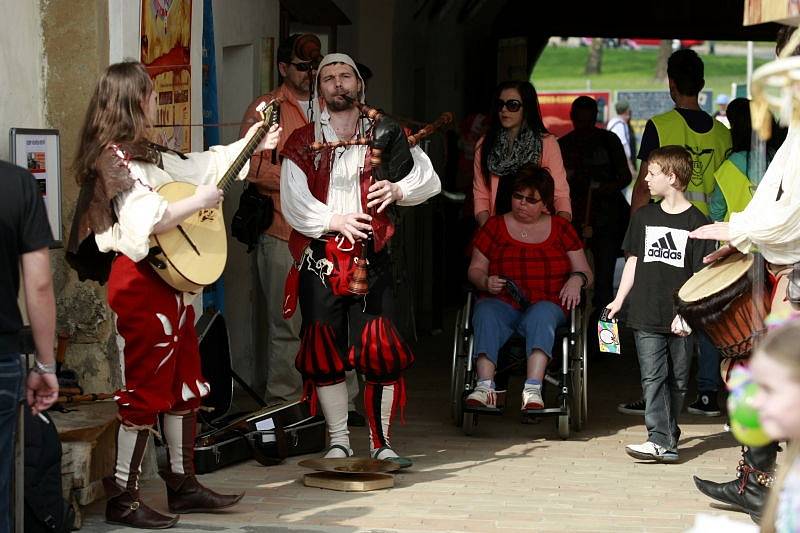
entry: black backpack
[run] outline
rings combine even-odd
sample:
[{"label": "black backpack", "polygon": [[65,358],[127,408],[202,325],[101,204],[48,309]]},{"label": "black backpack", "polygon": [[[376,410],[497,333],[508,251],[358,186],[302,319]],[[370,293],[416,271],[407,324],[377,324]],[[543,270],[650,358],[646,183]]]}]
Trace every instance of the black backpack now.
[{"label": "black backpack", "polygon": [[248,246],[247,253],[251,252],[257,244],[262,233],[272,224],[274,212],[274,206],[272,198],[258,192],[252,183],[248,183],[241,194],[238,208],[231,221],[231,233],[238,240]]},{"label": "black backpack", "polygon": [[26,406],[24,426],[25,435],[24,500],[24,528],[26,533],[59,533],[71,531],[74,526],[75,516],[74,511],[62,495],[61,461],[62,450],[56,427],[52,419],[46,412],[41,414],[50,422],[45,422],[38,416],[33,415]]}]

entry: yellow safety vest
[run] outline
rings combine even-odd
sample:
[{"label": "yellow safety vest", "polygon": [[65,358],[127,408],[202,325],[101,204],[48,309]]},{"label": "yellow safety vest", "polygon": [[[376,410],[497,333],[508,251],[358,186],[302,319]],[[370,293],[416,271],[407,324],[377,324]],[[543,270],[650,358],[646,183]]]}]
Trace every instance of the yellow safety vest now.
[{"label": "yellow safety vest", "polygon": [[730,219],[731,213],[743,211],[752,198],[751,182],[745,174],[733,163],[727,159],[714,174],[718,185],[722,193],[727,205],[727,209],[724,219],[725,223]]},{"label": "yellow safety vest", "polygon": [[712,120],[713,124],[712,129],[705,133],[697,133],[690,128],[683,117],[678,111],[674,110],[655,116],[651,119],[657,131],[660,146],[677,145],[684,147],[691,153],[693,161],[693,175],[685,192],[686,198],[705,214],[709,215],[708,198],[714,189],[715,181],[714,173],[726,159],[731,149],[732,145],[730,132],[723,124],[716,120]]}]

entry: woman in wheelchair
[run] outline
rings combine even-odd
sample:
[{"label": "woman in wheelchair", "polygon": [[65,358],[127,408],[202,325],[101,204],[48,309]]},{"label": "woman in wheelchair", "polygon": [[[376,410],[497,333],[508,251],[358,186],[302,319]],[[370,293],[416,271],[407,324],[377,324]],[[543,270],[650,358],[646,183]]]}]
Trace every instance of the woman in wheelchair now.
[{"label": "woman in wheelchair", "polygon": [[547,169],[529,164],[518,169],[512,185],[511,212],[491,217],[476,234],[468,276],[470,281],[481,293],[473,314],[474,346],[478,383],[473,392],[467,396],[466,404],[473,407],[496,407],[496,399],[494,379],[499,350],[515,332],[524,338],[527,357],[527,377],[522,396],[522,410],[544,408],[541,391],[545,371],[552,354],[556,328],[567,323],[569,311],[580,303],[581,290],[591,284],[593,277],[580,239],[571,224],[564,217],[547,215],[554,212],[554,181]]}]

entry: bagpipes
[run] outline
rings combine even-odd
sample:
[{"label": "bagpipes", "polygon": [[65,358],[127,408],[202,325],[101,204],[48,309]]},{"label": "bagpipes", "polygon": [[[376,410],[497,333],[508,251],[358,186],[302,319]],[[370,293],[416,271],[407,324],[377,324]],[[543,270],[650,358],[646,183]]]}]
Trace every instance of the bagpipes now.
[{"label": "bagpipes", "polygon": [[[434,122],[426,125],[414,134],[408,135],[398,122],[381,110],[360,102],[346,95],[340,95],[346,100],[356,107],[362,115],[372,121],[370,127],[362,131],[357,138],[343,141],[325,142],[316,141],[309,146],[309,150],[314,152],[352,146],[369,146],[369,160],[372,170],[371,181],[387,180],[395,182],[410,174],[414,164],[410,149],[415,146],[422,140],[453,121],[453,113],[444,111]],[[354,259],[355,265],[348,284],[348,291],[353,294],[362,296],[368,293],[368,262],[366,258],[366,247],[362,246],[361,251]],[[368,214],[372,214],[373,207]]]}]

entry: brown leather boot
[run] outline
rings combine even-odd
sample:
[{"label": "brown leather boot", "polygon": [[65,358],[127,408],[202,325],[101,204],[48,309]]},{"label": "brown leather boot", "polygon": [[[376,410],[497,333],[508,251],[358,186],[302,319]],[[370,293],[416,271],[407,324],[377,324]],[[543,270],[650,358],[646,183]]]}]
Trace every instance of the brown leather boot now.
[{"label": "brown leather boot", "polygon": [[194,459],[194,446],[196,427],[196,414],[192,412],[184,415],[165,413],[163,426],[167,447],[167,458],[170,470],[163,470],[159,472],[167,487],[168,506],[170,511],[179,514],[198,512],[211,512],[228,508],[239,502],[245,494],[225,495],[214,492],[201,484],[195,476]]},{"label": "brown leather boot", "polygon": [[179,517],[163,515],[147,506],[140,500],[138,483],[142,461],[144,456],[148,441],[149,431],[130,428],[120,425],[117,433],[116,448],[115,474],[103,479],[103,484],[108,498],[106,509],[106,522],[144,529],[163,529],[173,527],[178,521]]},{"label": "brown leather boot", "polygon": [[200,512],[211,512],[231,507],[240,501],[245,493],[234,495],[222,495],[202,485],[194,475],[178,474],[163,471],[159,473],[165,481],[167,488],[168,507],[171,512],[181,514]]},{"label": "brown leather boot", "polygon": [[143,503],[139,498],[138,490],[127,490],[119,487],[112,475],[103,479],[103,484],[108,498],[107,502],[105,519],[107,523],[145,529],[164,529],[173,527],[178,521],[180,517],[163,515]]}]

